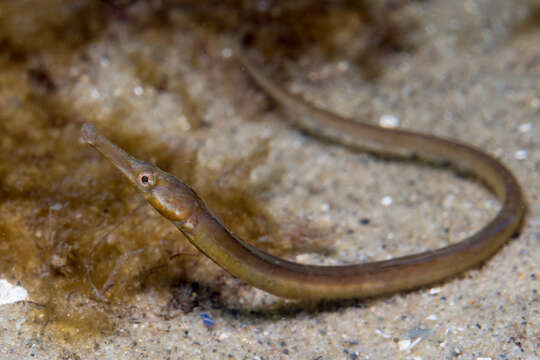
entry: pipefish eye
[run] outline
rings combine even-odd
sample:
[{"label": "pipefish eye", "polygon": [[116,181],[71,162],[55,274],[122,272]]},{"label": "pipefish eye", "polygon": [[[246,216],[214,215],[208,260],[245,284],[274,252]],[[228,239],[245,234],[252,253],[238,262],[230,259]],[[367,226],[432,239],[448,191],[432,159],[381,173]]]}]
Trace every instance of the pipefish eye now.
[{"label": "pipefish eye", "polygon": [[142,185],[144,187],[150,187],[154,185],[155,183],[155,179],[154,174],[150,171],[142,171],[138,176],[138,180],[141,186]]}]

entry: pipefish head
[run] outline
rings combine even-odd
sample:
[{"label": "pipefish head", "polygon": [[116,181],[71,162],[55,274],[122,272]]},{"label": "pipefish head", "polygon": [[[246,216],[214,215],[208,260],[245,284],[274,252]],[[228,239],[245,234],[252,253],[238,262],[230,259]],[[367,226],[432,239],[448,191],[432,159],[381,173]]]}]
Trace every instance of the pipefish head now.
[{"label": "pipefish head", "polygon": [[200,200],[192,189],[178,179],[150,163],[137,159],[119,147],[97,131],[94,125],[90,123],[85,123],[81,129],[83,138],[109,160],[141,191],[148,202],[159,212],[168,219],[180,225],[184,224],[188,229],[193,226],[193,220],[191,218],[195,210],[200,207]]}]

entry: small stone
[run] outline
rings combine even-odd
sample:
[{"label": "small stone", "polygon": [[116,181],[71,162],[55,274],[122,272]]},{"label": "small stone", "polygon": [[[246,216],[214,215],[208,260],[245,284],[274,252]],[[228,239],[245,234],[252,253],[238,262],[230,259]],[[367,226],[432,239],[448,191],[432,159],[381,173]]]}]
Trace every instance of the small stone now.
[{"label": "small stone", "polygon": [[380,117],[379,121],[379,125],[384,128],[394,128],[400,125],[400,119],[396,116],[391,114],[385,114]]},{"label": "small stone", "polygon": [[13,285],[6,280],[0,278],[0,305],[15,303],[15,302],[22,301],[26,299],[28,295],[27,291],[22,287]]},{"label": "small stone", "polygon": [[233,53],[231,48],[223,48],[221,52],[221,56],[226,59],[230,58],[231,57]]},{"label": "small stone", "polygon": [[523,133],[528,132],[532,129],[532,124],[529,122],[525,123],[524,123],[519,126],[519,131]]},{"label": "small stone", "polygon": [[523,160],[527,158],[528,154],[527,150],[519,150],[515,152],[514,157],[518,160]]},{"label": "small stone", "polygon": [[393,200],[391,196],[386,196],[381,199],[381,204],[385,206],[390,206],[393,202]]},{"label": "small stone", "polygon": [[143,90],[142,86],[137,86],[133,89],[133,93],[137,96],[139,96],[143,94],[144,90]]}]

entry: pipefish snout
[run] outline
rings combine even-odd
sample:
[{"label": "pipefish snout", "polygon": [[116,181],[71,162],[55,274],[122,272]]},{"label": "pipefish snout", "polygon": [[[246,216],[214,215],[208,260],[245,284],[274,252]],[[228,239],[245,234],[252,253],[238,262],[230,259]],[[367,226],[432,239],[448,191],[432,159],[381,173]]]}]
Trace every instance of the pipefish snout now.
[{"label": "pipefish snout", "polygon": [[525,210],[525,205],[521,188],[512,173],[500,162],[484,152],[469,145],[428,135],[402,130],[392,130],[347,119],[316,107],[282,89],[260,71],[246,56],[237,51],[237,57],[249,74],[263,90],[286,109],[290,122],[308,132],[351,147],[365,148],[366,143],[403,152],[444,159],[459,168],[464,169],[478,177],[492,189],[502,203],[502,207],[494,219],[478,232],[458,243],[439,249],[383,261],[362,264],[339,266],[321,266],[301,264],[285,260],[262,251],[236,236],[212,214],[201,198],[189,187],[176,178],[153,165],[136,159],[102,136],[91,123],[82,126],[83,138],[111,161],[145,196],[149,203],[181,230],[191,243],[207,256],[231,274],[256,287],[281,297],[301,299],[338,299],[371,296],[414,288],[444,279],[482,262],[500,248],[518,228]]}]

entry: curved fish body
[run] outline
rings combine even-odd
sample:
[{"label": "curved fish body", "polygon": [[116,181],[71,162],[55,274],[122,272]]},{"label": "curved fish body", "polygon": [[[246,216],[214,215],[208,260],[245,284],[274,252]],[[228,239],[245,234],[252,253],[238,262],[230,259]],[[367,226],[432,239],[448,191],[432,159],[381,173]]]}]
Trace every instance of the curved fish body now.
[{"label": "curved fish body", "polygon": [[320,266],[295,263],[269,254],[251,245],[234,234],[214,215],[195,191],[178,179],[153,165],[136,159],[102,136],[91,123],[84,124],[82,130],[84,139],[104,155],[142,192],[149,203],[180,230],[195,247],[231,274],[256,287],[281,297],[299,299],[339,299],[372,296],[414,288],[436,282],[459,273],[482,262],[498,250],[518,229],[525,210],[525,205],[521,189],[515,177],[502,163],[477,148],[454,141],[409,131],[388,129],[344,118],[314,106],[280,88],[267,77],[242,53],[238,53],[238,58],[250,75],[260,87],[286,110],[292,123],[308,132],[351,147],[365,148],[367,144],[383,150],[387,149],[402,154],[416,154],[430,158],[443,159],[481,179],[496,195],[502,203],[500,211],[487,225],[478,232],[458,243],[438,249],[393,259],[362,264],[338,266]]}]

